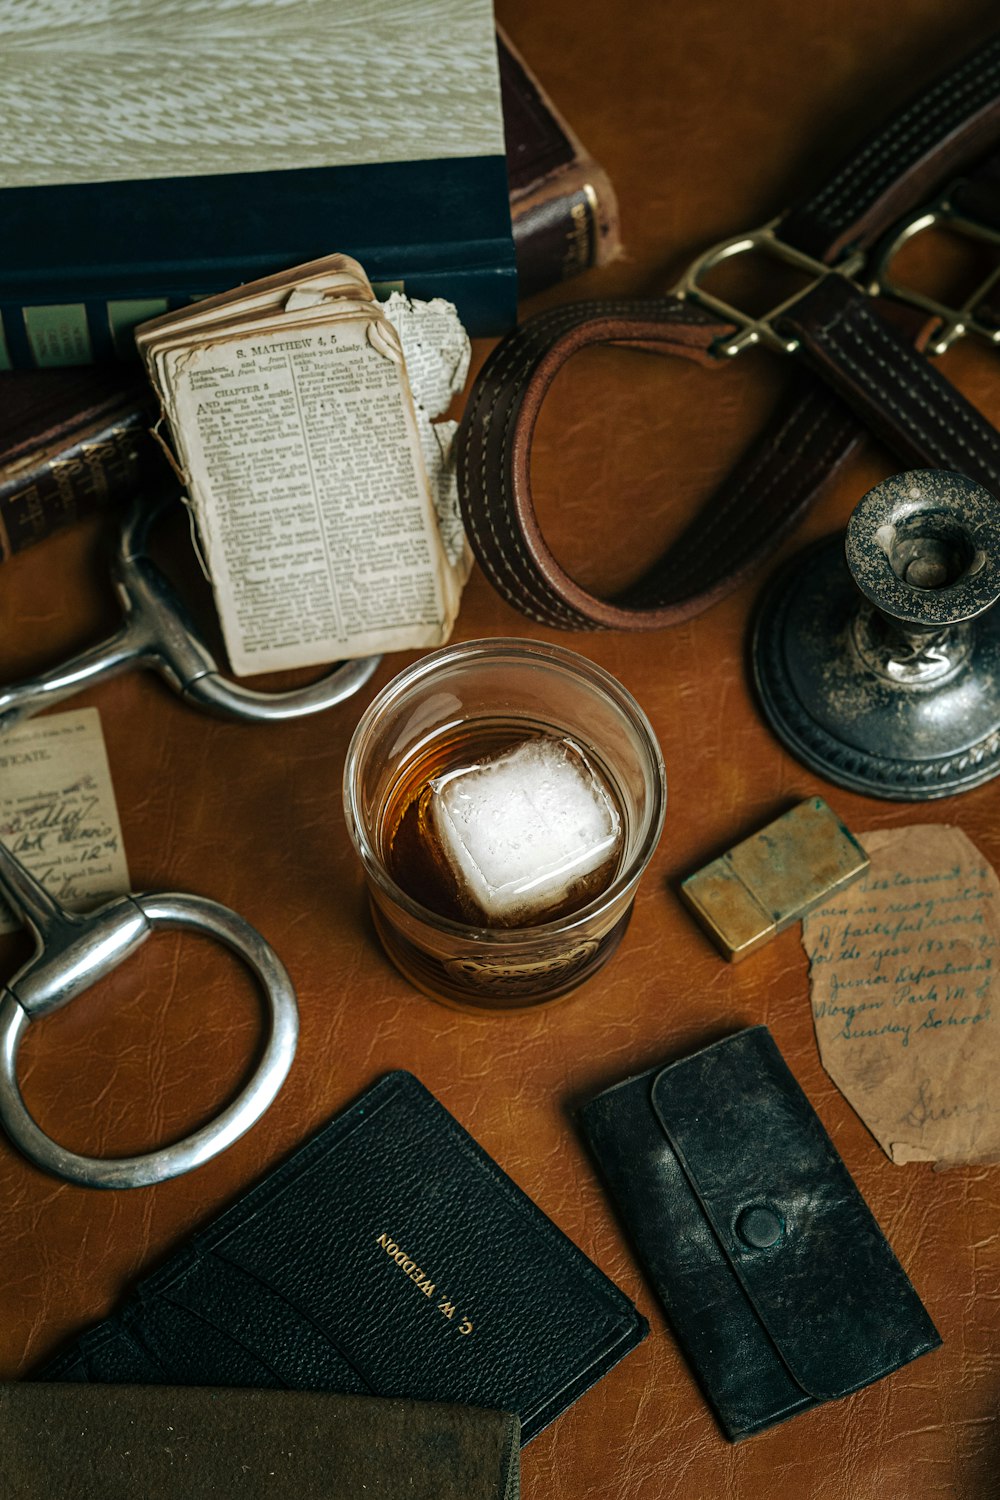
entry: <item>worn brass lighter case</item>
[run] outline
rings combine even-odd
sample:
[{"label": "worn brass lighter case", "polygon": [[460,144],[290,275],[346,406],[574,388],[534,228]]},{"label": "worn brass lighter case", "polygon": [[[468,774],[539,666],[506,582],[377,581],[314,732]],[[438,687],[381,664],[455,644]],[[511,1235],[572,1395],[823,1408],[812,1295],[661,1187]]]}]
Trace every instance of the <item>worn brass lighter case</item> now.
[{"label": "worn brass lighter case", "polygon": [[732,963],[741,960],[867,870],[870,860],[863,848],[824,801],[816,796],[803,802],[683,881],[680,894],[722,952]]}]

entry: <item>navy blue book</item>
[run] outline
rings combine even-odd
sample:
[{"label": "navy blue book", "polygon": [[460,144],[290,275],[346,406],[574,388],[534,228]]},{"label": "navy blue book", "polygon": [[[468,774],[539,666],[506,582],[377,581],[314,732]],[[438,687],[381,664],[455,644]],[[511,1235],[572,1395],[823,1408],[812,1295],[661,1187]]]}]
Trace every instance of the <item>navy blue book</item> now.
[{"label": "navy blue book", "polygon": [[0,368],[87,364],[131,349],[131,328],[160,312],[331,253],[348,253],[360,261],[373,283],[400,287],[411,297],[447,296],[472,333],[500,333],[516,319],[516,280],[492,0],[398,0],[388,8],[365,0],[237,0],[224,6],[191,7],[180,0],[110,0],[96,10],[76,0],[55,1],[0,19],[0,134],[6,143],[0,167]]}]

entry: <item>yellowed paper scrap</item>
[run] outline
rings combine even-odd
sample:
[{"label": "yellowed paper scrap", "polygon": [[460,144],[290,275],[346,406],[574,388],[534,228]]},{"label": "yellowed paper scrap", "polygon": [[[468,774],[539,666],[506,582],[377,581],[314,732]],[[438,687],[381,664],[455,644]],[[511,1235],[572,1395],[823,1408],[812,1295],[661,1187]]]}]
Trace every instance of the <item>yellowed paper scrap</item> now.
[{"label": "yellowed paper scrap", "polygon": [[866,876],[804,919],[802,938],[809,959],[813,1015],[820,1054],[825,1069],[894,1162],[935,1161],[941,1166],[1000,1160],[1000,880],[964,832],[949,826],[925,825],[860,835],[872,862]]},{"label": "yellowed paper scrap", "polygon": [[[0,840],[58,901],[75,910],[86,910],[129,890],[129,878],[98,710],[91,709],[47,715],[0,737]],[[0,933],[13,931],[22,925],[0,900]]]},{"label": "yellowed paper scrap", "polygon": [[453,305],[438,297],[430,301],[413,301],[394,291],[383,308],[400,336],[415,409],[417,428],[444,550],[462,588],[471,573],[473,556],[465,534],[458,492],[454,442],[459,423],[441,418],[453,398],[465,387],[471,360],[471,343]]}]

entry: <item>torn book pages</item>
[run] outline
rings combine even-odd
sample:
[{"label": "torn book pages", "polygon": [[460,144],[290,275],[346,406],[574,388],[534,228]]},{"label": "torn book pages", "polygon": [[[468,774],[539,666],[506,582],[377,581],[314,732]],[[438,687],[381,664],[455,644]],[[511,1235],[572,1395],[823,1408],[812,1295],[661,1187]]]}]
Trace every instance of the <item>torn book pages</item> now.
[{"label": "torn book pages", "polygon": [[137,344],[160,402],[189,495],[232,669],[238,675],[309,666],[386,651],[435,647],[449,639],[469,569],[469,553],[459,519],[450,428],[436,421],[468,376],[469,340],[452,306],[440,300],[420,305],[395,294],[386,308],[377,302],[362,269],[347,256],[332,256],[157,318],[138,329]]}]

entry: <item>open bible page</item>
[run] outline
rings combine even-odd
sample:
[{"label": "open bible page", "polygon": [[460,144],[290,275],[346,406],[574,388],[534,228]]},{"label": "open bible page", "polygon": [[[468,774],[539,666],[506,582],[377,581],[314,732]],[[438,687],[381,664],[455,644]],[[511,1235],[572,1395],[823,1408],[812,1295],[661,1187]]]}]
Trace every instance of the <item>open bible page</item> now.
[{"label": "open bible page", "polygon": [[310,665],[383,651],[436,646],[447,639],[458,606],[458,588],[441,545],[399,340],[375,307],[368,316],[293,318],[291,328],[243,329],[234,338],[215,328],[212,341],[168,350],[161,359],[169,423],[190,481],[190,492],[233,671],[243,674]]}]

